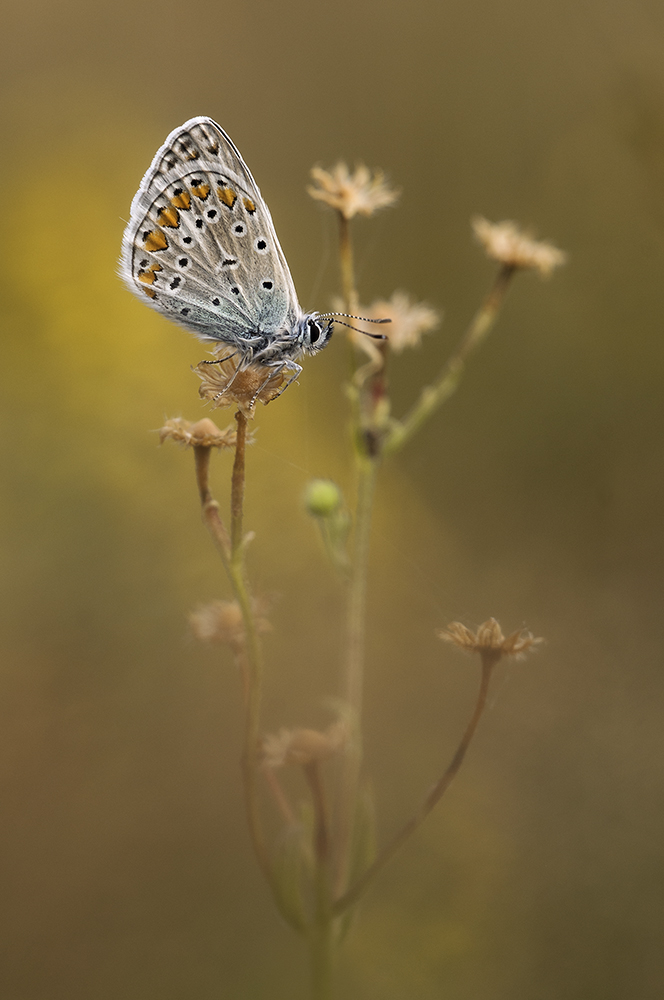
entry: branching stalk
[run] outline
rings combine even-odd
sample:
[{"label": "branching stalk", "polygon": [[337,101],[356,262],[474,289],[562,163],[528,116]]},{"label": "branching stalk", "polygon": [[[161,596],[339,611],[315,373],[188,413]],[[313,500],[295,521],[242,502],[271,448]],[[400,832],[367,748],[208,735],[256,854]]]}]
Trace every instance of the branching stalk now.
[{"label": "branching stalk", "polygon": [[210,448],[201,446],[194,447],[197,481],[204,522],[220,555],[242,614],[245,636],[245,730],[242,760],[246,810],[251,839],[258,862],[271,886],[273,881],[269,857],[261,827],[258,794],[258,775],[257,758],[259,737],[262,678],[262,656],[252,603],[245,577],[242,537],[243,506],[245,475],[246,429],[247,421],[245,415],[238,411],[237,418],[238,428],[231,491],[231,536],[227,531],[219,512],[219,505],[212,497],[209,485]]},{"label": "branching stalk", "polygon": [[399,849],[419,827],[442,797],[456,775],[463,761],[485,707],[493,667],[497,661],[495,657],[485,656],[482,660],[481,680],[477,698],[473,712],[458,746],[448,767],[426,796],[415,814],[381,850],[373,863],[345,894],[334,903],[333,912],[338,915],[358,901],[375,877],[393,857]]},{"label": "branching stalk", "polygon": [[493,284],[482,305],[475,315],[454,353],[444,366],[437,380],[431,385],[424,388],[418,401],[403,420],[394,424],[384,443],[384,454],[392,454],[401,449],[404,445],[439,407],[456,391],[468,356],[484,341],[497,319],[511,281],[516,269],[513,264],[503,264],[497,274]]},{"label": "branching stalk", "polygon": [[361,455],[358,459],[358,490],[355,523],[354,549],[348,590],[346,656],[344,697],[349,710],[350,738],[342,766],[337,848],[338,855],[335,889],[337,895],[345,890],[349,872],[355,810],[359,786],[362,752],[362,733],[361,729],[364,675],[365,625],[366,594],[372,510],[377,470],[377,461]]}]

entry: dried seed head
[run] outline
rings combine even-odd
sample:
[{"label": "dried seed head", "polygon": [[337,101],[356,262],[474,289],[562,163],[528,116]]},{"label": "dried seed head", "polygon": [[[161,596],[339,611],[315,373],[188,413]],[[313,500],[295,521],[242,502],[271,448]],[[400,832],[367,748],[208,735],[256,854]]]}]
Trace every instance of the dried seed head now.
[{"label": "dried seed head", "polygon": [[203,398],[212,402],[213,407],[227,407],[235,404],[248,418],[253,417],[256,401],[266,404],[280,395],[280,389],[286,378],[284,373],[273,374],[263,365],[254,364],[238,370],[237,358],[228,356],[213,364],[201,362],[193,369],[201,380],[199,395]]},{"label": "dried seed head", "polygon": [[277,768],[289,764],[306,765],[326,759],[344,748],[348,741],[348,727],[345,720],[339,719],[323,732],[316,730],[300,728],[290,730],[283,728],[276,734],[267,735],[263,740],[263,765],[268,768]]},{"label": "dried seed head", "polygon": [[311,197],[327,204],[338,211],[348,220],[358,214],[370,217],[376,210],[393,205],[399,197],[399,192],[389,187],[382,172],[377,169],[373,174],[365,165],[359,164],[352,173],[344,162],[340,162],[328,170],[315,166],[310,171],[315,183],[306,188]]},{"label": "dried seed head", "polygon": [[235,428],[228,427],[223,430],[219,429],[210,418],[204,418],[194,424],[182,418],[173,418],[166,421],[159,433],[161,443],[170,438],[183,444],[188,447],[201,447],[234,448],[236,443],[236,433]]},{"label": "dried seed head", "polygon": [[538,270],[542,277],[547,277],[559,266],[566,262],[566,254],[548,242],[534,240],[531,235],[523,231],[512,221],[505,221],[498,223],[492,223],[480,216],[476,216],[470,221],[477,239],[483,246],[488,257],[515,268]]},{"label": "dried seed head", "polygon": [[[388,338],[387,345],[391,353],[401,353],[404,349],[420,347],[422,334],[433,329],[440,323],[440,315],[426,303],[413,302],[406,292],[396,291],[389,300],[376,300],[366,311],[361,307],[362,314],[371,319],[391,319],[391,324],[385,328]],[[370,340],[366,336],[349,331],[354,343],[365,351],[375,346],[375,342]],[[370,333],[375,332],[372,324],[365,324],[356,320],[358,327]]]},{"label": "dried seed head", "polygon": [[452,623],[436,634],[443,640],[449,642],[466,652],[478,653],[484,658],[496,662],[503,656],[523,657],[527,651],[531,651],[544,640],[533,637],[530,632],[520,629],[505,637],[498,623],[493,617],[479,626],[476,634],[459,622]]},{"label": "dried seed head", "polygon": [[[238,601],[215,600],[199,607],[189,615],[189,622],[195,637],[204,642],[229,645],[236,654],[244,650],[246,638],[242,614]],[[272,627],[264,616],[267,610],[267,602],[258,598],[253,601],[256,628],[259,633],[267,632]]]}]

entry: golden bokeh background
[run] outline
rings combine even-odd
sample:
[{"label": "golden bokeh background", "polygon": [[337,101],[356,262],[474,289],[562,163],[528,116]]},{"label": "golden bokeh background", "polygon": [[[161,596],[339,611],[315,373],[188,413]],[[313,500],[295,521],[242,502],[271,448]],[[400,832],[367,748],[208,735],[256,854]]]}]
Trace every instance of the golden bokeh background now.
[{"label": "golden bokeh background", "polygon": [[[0,42],[2,242],[2,667],[0,673],[1,879],[0,994],[4,1000],[283,1000],[306,995],[302,945],[277,919],[248,847],[239,784],[239,686],[229,653],[200,647],[189,635],[185,616],[197,603],[229,593],[199,518],[191,455],[155,439],[164,416],[203,416],[190,366],[206,355],[200,345],[130,296],[115,275],[123,225],[140,178],[169,131],[192,115],[211,114],[237,142],[268,200],[304,306],[327,308],[337,287],[334,219],[305,195],[309,167],[342,159],[382,167],[403,192],[399,206],[355,227],[363,301],[402,289],[446,312],[443,327],[390,370],[395,407],[401,413],[442,364],[491,280],[492,267],[470,237],[470,215],[515,219],[569,251],[569,264],[548,283],[518,275],[497,331],[470,366],[460,392],[383,474],[374,529],[369,607],[366,748],[383,836],[404,819],[450,757],[473,698],[476,666],[436,640],[434,630],[457,618],[472,626],[494,614],[507,630],[526,625],[548,642],[531,661],[502,666],[487,714],[466,765],[441,807],[369,894],[343,954],[340,996],[362,1000],[654,1000],[662,995],[663,520],[664,8],[651,0],[532,3],[522,0],[280,2],[115,4],[28,0],[3,8]],[[279,402],[258,412],[248,475],[247,526],[257,532],[249,560],[256,587],[274,597],[273,631],[267,639],[266,726],[326,723],[325,697],[336,694],[342,596],[300,502],[310,476],[333,477],[353,494],[347,461],[346,346],[338,335]],[[217,495],[225,497],[230,459],[215,460]]]}]

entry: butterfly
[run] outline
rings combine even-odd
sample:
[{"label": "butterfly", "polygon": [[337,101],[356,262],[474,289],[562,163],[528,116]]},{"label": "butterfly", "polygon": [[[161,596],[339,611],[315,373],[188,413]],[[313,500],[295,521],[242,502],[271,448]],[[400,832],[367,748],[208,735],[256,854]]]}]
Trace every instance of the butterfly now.
[{"label": "butterfly", "polygon": [[172,132],[156,154],[132,202],[129,221],[123,239],[119,273],[129,289],[150,306],[205,341],[229,346],[233,351],[220,360],[237,357],[235,373],[254,365],[265,369],[265,384],[277,375],[285,376],[280,393],[302,372],[296,358],[317,353],[329,343],[337,313],[305,312],[300,305],[286,259],[279,243],[268,207],[239,151],[225,131],[209,117],[194,117]]}]

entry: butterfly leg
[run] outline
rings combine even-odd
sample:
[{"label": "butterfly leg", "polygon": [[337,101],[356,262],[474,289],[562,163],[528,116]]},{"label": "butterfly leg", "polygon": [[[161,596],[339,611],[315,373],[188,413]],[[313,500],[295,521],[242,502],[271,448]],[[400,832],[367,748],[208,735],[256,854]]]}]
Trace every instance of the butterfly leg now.
[{"label": "butterfly leg", "polygon": [[222,363],[233,358],[239,352],[235,351],[230,354],[218,359],[212,360],[204,360],[200,363],[211,365],[221,364]]},{"label": "butterfly leg", "polygon": [[290,360],[286,360],[270,366],[270,373],[255,393],[251,402],[251,406],[253,407],[262,390],[274,377],[280,374],[285,369],[292,373],[285,383],[278,390],[274,398],[278,398],[300,374],[303,367]]},{"label": "butterfly leg", "polygon": [[[241,358],[232,375],[222,390],[213,397],[213,401],[215,402],[226,394],[233,384],[240,370],[245,366],[242,365]],[[212,365],[220,364],[235,357],[239,352],[236,351],[221,358],[211,361],[205,360],[200,363]]]}]

